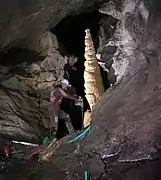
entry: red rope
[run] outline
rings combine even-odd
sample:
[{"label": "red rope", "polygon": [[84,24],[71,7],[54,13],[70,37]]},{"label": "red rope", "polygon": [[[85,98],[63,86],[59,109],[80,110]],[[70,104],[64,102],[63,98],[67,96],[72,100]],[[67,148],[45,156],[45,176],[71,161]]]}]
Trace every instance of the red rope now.
[{"label": "red rope", "polygon": [[43,152],[46,148],[47,147],[42,145],[40,146],[39,146],[35,148],[32,149],[27,156],[26,159],[29,160],[33,158],[33,156],[41,152]]}]

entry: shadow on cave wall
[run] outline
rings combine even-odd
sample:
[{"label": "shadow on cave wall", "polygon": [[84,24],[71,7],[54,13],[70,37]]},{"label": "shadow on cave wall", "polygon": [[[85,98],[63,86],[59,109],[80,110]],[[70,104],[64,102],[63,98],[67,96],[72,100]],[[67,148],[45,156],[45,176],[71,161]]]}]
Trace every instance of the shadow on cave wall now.
[{"label": "shadow on cave wall", "polygon": [[30,50],[27,48],[15,48],[17,47],[10,49],[7,53],[1,52],[0,51],[0,56],[1,62],[0,60],[0,65],[7,66],[15,66],[19,65],[24,62],[28,62],[26,63],[31,64],[32,62],[36,62],[41,61],[46,57],[41,56],[35,51]]}]

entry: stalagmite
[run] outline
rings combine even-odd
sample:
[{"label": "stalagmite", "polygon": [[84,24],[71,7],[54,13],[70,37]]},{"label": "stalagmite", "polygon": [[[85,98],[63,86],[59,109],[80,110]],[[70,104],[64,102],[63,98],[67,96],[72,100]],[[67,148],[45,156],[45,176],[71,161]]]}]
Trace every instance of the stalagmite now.
[{"label": "stalagmite", "polygon": [[99,99],[104,92],[104,89],[101,75],[100,70],[95,53],[94,45],[92,39],[91,34],[89,29],[86,29],[85,32],[86,33],[85,40],[85,54],[84,56],[86,60],[84,64],[85,67],[84,76],[85,83],[84,84],[86,97],[92,111],[93,106],[97,103]]}]

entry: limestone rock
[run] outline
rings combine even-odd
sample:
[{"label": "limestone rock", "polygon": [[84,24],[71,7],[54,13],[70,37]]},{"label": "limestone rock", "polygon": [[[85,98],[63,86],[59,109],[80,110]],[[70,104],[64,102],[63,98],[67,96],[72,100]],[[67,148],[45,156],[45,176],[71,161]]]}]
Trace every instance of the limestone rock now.
[{"label": "limestone rock", "polygon": [[55,75],[51,72],[43,72],[41,73],[40,74],[40,75],[38,79],[36,80],[39,82],[46,82],[44,81],[49,82],[54,82],[56,79],[57,78],[53,76]]},{"label": "limestone rock", "polygon": [[33,62],[29,68],[29,72],[30,74],[34,74],[41,71],[40,66],[39,64],[34,63]]},{"label": "limestone rock", "polygon": [[73,66],[78,60],[78,58],[73,56],[68,57],[70,58],[67,57],[67,61],[70,66]]},{"label": "limestone rock", "polygon": [[40,65],[43,70],[46,71],[51,71],[55,70],[55,71],[59,69],[58,67],[58,63],[60,65],[60,69],[63,69],[64,68],[64,64],[68,63],[67,62],[67,59],[62,57],[58,51],[54,50],[53,49],[52,53],[47,56],[44,61],[42,61]]},{"label": "limestone rock", "polygon": [[101,12],[101,13],[110,15],[115,18],[121,20],[122,16],[122,11],[123,3],[122,5],[121,1],[113,0],[108,1],[110,2],[104,3],[102,4],[100,10],[99,8],[99,12]]},{"label": "limestone rock", "polygon": [[42,34],[42,35],[38,33],[37,36],[31,37],[31,38],[27,40],[27,47],[31,49],[31,50],[35,50],[36,51],[42,55],[45,56],[49,54],[49,52],[52,48],[57,49],[59,48],[59,44],[56,36],[52,33],[50,31],[46,31],[46,32]]}]

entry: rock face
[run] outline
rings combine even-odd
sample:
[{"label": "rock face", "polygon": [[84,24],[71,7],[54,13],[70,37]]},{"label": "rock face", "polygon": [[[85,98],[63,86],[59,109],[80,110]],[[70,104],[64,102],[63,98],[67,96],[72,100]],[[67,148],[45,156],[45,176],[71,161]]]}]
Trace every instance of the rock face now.
[{"label": "rock face", "polygon": [[[99,137],[101,137],[95,144],[96,152],[101,154],[101,156],[107,164],[112,158],[115,159],[115,163],[131,163],[136,161],[151,160],[160,157],[160,142],[161,134],[159,130],[161,125],[159,120],[160,102],[160,92],[159,88],[161,83],[160,78],[160,57],[161,55],[159,50],[160,46],[160,32],[161,28],[160,23],[160,10],[161,6],[160,2],[154,1],[128,1],[124,0],[121,13],[122,14],[122,18],[118,24],[114,35],[105,47],[106,49],[110,46],[116,47],[113,57],[110,58],[113,60],[112,66],[117,76],[117,84],[110,90],[105,93],[95,109],[92,116],[94,125],[93,129],[94,135],[90,138],[92,142]],[[137,177],[129,177],[126,179],[157,179],[158,175],[154,169],[150,177],[143,176],[137,175]],[[102,56],[107,57],[109,51],[103,51]],[[118,174],[123,178],[124,175]]]},{"label": "rock face", "polygon": [[108,43],[105,48],[112,44],[113,44],[118,48],[112,57],[113,61],[112,67],[114,68],[118,83],[110,90],[105,93],[93,113],[94,124],[98,123],[100,118],[102,119],[100,124],[92,130],[103,139],[98,143],[102,144],[105,140],[107,144],[102,149],[104,158],[116,155],[116,153],[120,162],[130,162],[144,159],[152,159],[159,156],[160,140],[161,135],[159,129],[158,129],[161,125],[159,121],[160,101],[160,93],[159,89],[161,83],[160,78],[160,57],[161,55],[159,50],[160,44],[158,40],[160,37],[160,10],[161,4],[156,1],[127,1],[125,0],[122,9],[122,20],[117,24],[117,28],[114,35]]},{"label": "rock face", "polygon": [[[58,48],[58,43],[55,36],[49,32],[46,32],[40,39],[37,37],[31,41],[28,41],[28,47],[32,50],[33,54],[39,53],[39,55],[33,56],[33,55],[26,57],[29,54],[30,50],[20,50],[16,52],[15,61],[19,59],[23,62],[11,65],[9,60],[13,58],[12,52],[8,61],[9,64],[5,64],[1,65],[0,70],[1,77],[0,84],[1,87],[0,92],[1,101],[0,118],[0,133],[14,138],[22,139],[31,140],[37,140],[42,133],[41,130],[43,126],[48,127],[49,123],[48,110],[47,112],[48,107],[49,95],[53,84],[58,84],[63,77],[64,73],[64,65],[70,61],[71,64],[71,58],[63,57],[60,54],[56,49]],[[3,60],[7,61],[5,56]],[[10,54],[8,51],[8,55]]]},{"label": "rock face", "polygon": [[100,8],[99,11],[101,13],[109,15],[119,20],[123,19],[122,18],[122,10],[123,6],[122,1],[112,0],[110,0],[110,1],[103,3]]}]

